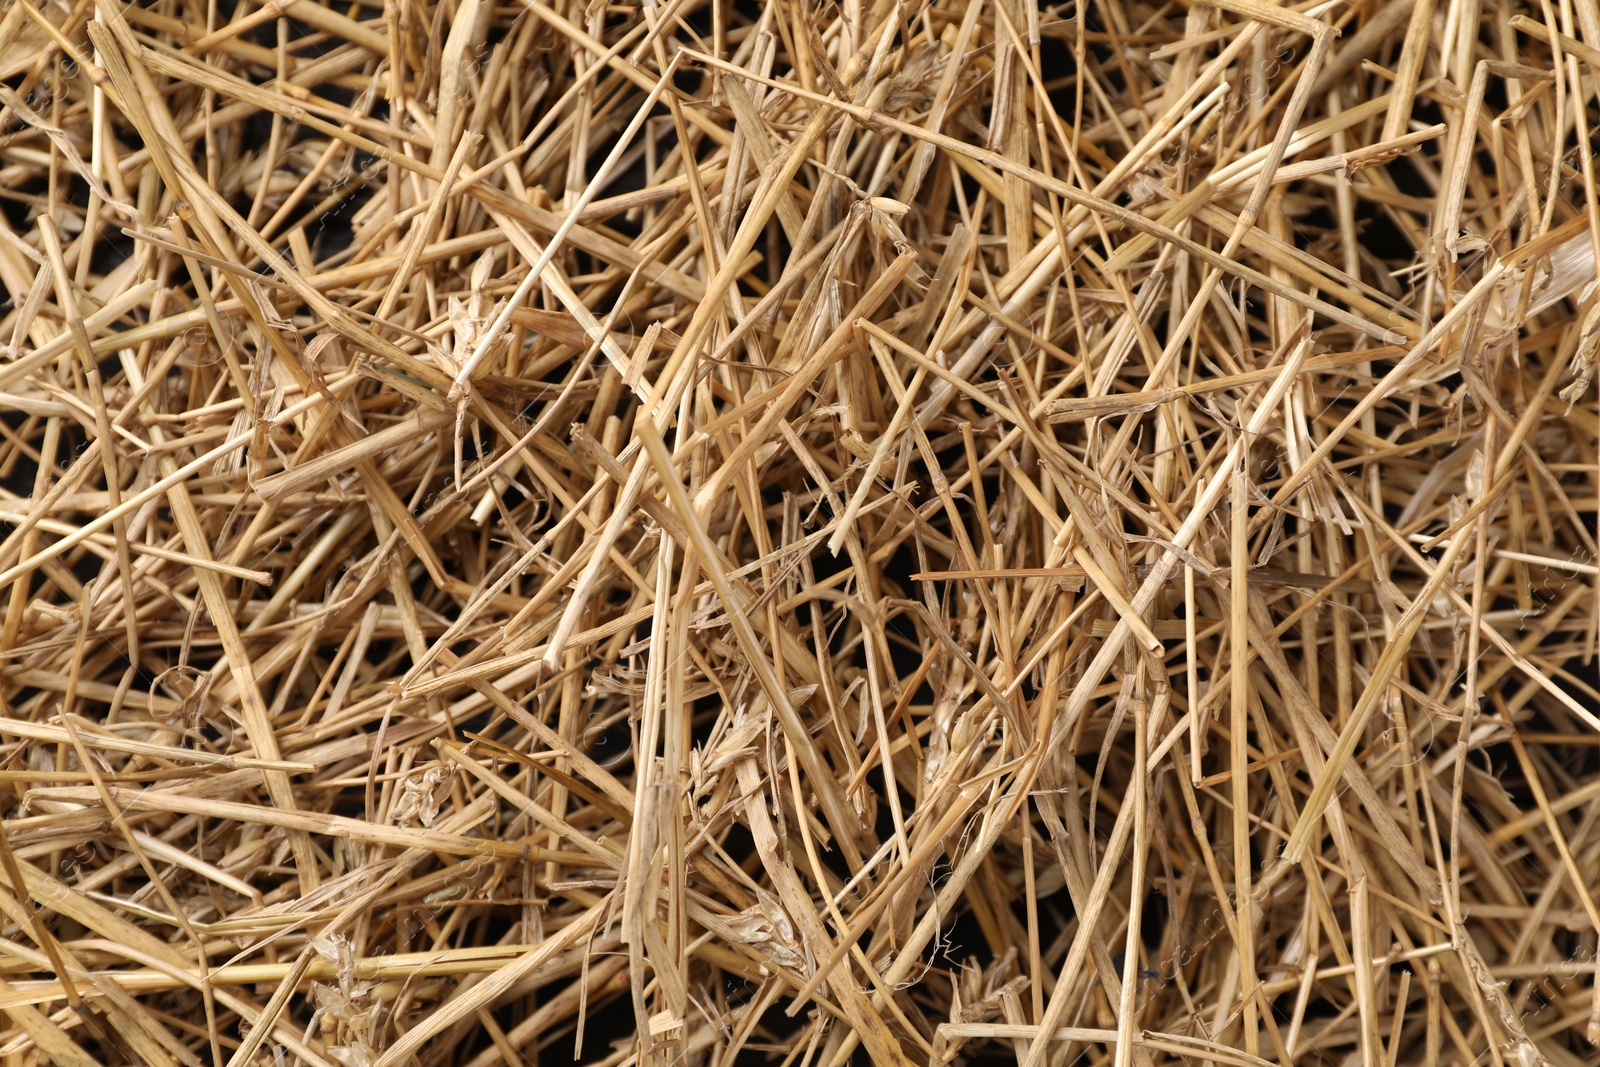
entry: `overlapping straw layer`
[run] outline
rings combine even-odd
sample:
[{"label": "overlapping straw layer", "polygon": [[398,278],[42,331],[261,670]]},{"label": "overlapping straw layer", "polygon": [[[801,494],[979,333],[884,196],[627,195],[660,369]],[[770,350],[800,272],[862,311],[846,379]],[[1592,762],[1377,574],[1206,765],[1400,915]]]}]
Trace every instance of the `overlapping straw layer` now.
[{"label": "overlapping straw layer", "polygon": [[0,17],[0,479],[0,1065],[649,1065],[1157,1064],[1568,1067],[1596,1063],[1600,773],[1596,192],[1592,159],[1600,37],[1595,5],[1389,0],[1025,3],[1020,0],[117,2],[8,0]]}]

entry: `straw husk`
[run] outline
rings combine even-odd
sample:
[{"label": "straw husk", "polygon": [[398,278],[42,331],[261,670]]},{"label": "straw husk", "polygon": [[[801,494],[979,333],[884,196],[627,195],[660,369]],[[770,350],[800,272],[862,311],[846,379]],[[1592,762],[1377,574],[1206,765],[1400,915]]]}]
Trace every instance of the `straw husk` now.
[{"label": "straw husk", "polygon": [[1578,1067],[1600,1043],[1600,766],[1597,200],[1591,156],[1600,38],[1594,6],[1382,0],[1035,6],[1015,0],[652,2],[10,0],[0,17],[0,604],[0,1064],[323,1065],[1019,1063]]}]

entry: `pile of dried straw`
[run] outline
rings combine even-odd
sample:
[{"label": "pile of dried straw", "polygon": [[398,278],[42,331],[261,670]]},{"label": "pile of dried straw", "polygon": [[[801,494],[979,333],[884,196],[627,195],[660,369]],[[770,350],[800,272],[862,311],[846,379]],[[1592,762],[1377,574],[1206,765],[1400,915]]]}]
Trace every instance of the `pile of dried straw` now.
[{"label": "pile of dried straw", "polygon": [[1600,120],[1600,15],[1593,4],[1386,0],[1028,3],[1023,0],[241,0],[8,0],[0,14],[0,873],[0,1065],[656,1065],[1155,1064],[1576,1067],[1596,1062],[1600,852],[1600,485],[1594,128]]}]

